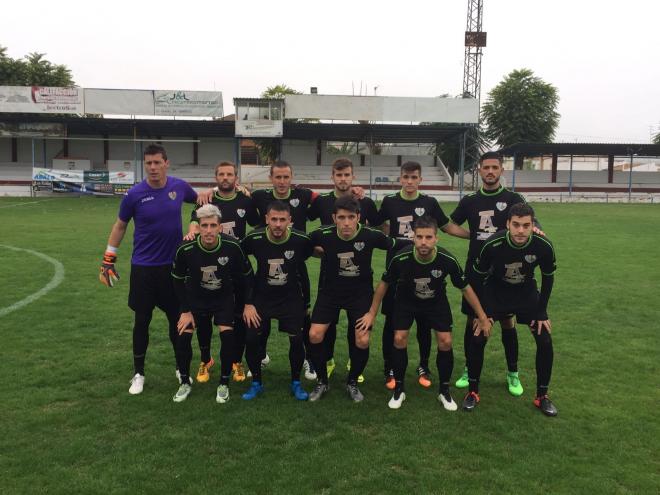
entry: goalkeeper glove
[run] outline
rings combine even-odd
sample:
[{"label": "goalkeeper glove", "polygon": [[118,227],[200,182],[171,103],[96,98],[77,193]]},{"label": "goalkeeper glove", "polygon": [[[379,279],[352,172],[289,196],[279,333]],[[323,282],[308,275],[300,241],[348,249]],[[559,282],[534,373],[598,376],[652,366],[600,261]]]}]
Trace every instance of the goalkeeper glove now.
[{"label": "goalkeeper glove", "polygon": [[115,267],[115,263],[117,258],[116,254],[106,251],[103,257],[102,263],[100,267],[100,271],[99,278],[100,282],[109,287],[113,287],[115,282],[119,280],[119,275]]}]

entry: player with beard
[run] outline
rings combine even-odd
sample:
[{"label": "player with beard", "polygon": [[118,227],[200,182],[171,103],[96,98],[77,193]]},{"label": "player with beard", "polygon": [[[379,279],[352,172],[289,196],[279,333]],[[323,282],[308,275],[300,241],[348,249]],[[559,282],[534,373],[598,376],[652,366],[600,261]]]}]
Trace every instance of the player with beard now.
[{"label": "player with beard", "polygon": [[[552,326],[547,313],[547,308],[553,287],[556,265],[554,249],[551,242],[546,237],[533,233],[534,210],[526,203],[517,203],[510,208],[507,229],[497,233],[487,240],[480,252],[473,268],[480,282],[485,281],[481,291],[484,307],[489,317],[496,320],[515,317],[517,324],[528,324],[536,343],[536,364],[537,388],[534,403],[545,415],[556,416],[558,411],[548,396],[548,391],[553,362]],[[464,398],[463,409],[471,412],[479,402],[479,381],[483,364],[483,354],[487,335],[482,335],[477,328],[471,339],[468,356],[469,392]],[[537,265],[541,272],[541,288],[538,292],[534,272]]]},{"label": "player with beard", "polygon": [[[332,164],[331,178],[334,186],[333,191],[321,194],[313,201],[308,211],[308,220],[320,219],[321,225],[325,226],[334,224],[333,218],[334,206],[335,201],[341,197],[355,197],[353,182],[355,178],[353,171],[353,162],[347,158],[338,158]],[[360,223],[364,225],[373,225],[378,222],[377,209],[375,203],[371,198],[362,196],[361,200],[357,198],[360,205]],[[327,366],[328,377],[330,377],[336,366],[334,359],[334,350],[336,339],[336,328],[337,322],[333,322],[329,327],[325,335],[324,342],[326,346]],[[351,339],[355,336],[354,332],[351,328],[347,333],[349,348],[355,345]],[[358,378],[358,384],[365,380],[362,374]],[[346,367],[350,370],[350,361]]]},{"label": "player with beard", "polygon": [[[222,162],[216,165],[214,174],[217,187],[210,202],[221,211],[222,225],[222,233],[238,240],[243,239],[246,233],[247,225],[256,226],[259,222],[259,216],[251,198],[242,190],[237,189],[237,168],[235,164],[230,162]],[[232,368],[234,381],[240,382],[245,380],[245,373],[242,362],[245,345],[245,328],[242,316],[244,303],[241,298],[243,294],[238,294],[235,302],[234,335],[235,349]],[[199,383],[209,382],[210,370],[215,362],[211,354],[211,345],[212,333],[197,332],[198,343],[200,348],[201,360],[196,378]],[[199,231],[196,208],[192,213],[188,233],[183,240],[192,240]],[[208,341],[204,340],[208,337]]]},{"label": "player with beard", "polygon": [[[451,221],[447,218],[437,200],[432,197],[419,192],[419,188],[422,181],[421,164],[410,160],[402,165],[400,171],[400,181],[402,188],[398,193],[385,196],[380,206],[378,224],[389,223],[385,228],[391,238],[412,240],[414,236],[413,225],[415,220],[421,216],[428,215],[436,221],[440,229],[451,235],[463,238],[469,238],[469,232]],[[392,361],[392,356],[394,341],[394,332],[392,315],[393,305],[393,291],[391,288],[384,297],[382,312],[385,316],[382,338],[382,348],[384,363],[385,384],[388,389],[393,390],[395,386],[395,382]],[[419,346],[420,361],[417,370],[419,384],[427,388],[431,386],[431,374],[428,363],[430,355],[432,339],[430,329],[417,326],[417,338]]]},{"label": "player with beard", "polygon": [[247,325],[246,340],[246,355],[252,378],[251,388],[242,396],[246,400],[252,400],[263,393],[262,370],[261,365],[262,351],[266,343],[266,330],[270,328],[271,318],[278,321],[280,331],[287,333],[289,340],[289,356],[291,372],[290,390],[297,400],[307,400],[308,396],[300,384],[300,374],[303,366],[304,352],[302,335],[305,316],[305,301],[302,288],[305,272],[303,268],[305,261],[313,252],[309,237],[303,232],[290,228],[291,218],[289,205],[280,201],[273,201],[266,209],[266,227],[257,229],[249,233],[241,243],[245,253],[253,256],[257,263],[257,268],[254,289],[249,295],[244,308],[244,319]]},{"label": "player with beard", "polygon": [[[477,191],[463,197],[450,217],[454,223],[461,225],[467,221],[470,232],[469,250],[465,267],[465,273],[468,281],[479,294],[478,278],[474,272],[474,264],[485,242],[497,231],[505,229],[510,208],[516,203],[525,203],[525,197],[502,186],[501,177],[503,173],[502,158],[498,152],[487,152],[482,155],[479,162],[479,174],[482,180],[482,187]],[[502,330],[501,339],[505,352],[507,367],[506,381],[509,392],[516,397],[522,395],[523,389],[518,372],[518,341],[516,328],[512,318],[505,318],[499,321]],[[462,312],[467,316],[464,334],[464,348],[466,363],[463,374],[456,382],[456,388],[468,388],[467,356],[473,332],[474,311],[464,299],[462,305]],[[539,229],[534,229],[538,233],[542,233]]]},{"label": "player with beard", "polygon": [[491,324],[482,308],[476,295],[465,279],[461,267],[453,255],[437,245],[437,224],[434,219],[423,215],[414,223],[414,246],[405,247],[394,255],[375,292],[370,313],[374,319],[382,299],[389,285],[395,289],[394,301],[393,322],[395,330],[394,338],[393,362],[396,385],[388,406],[393,409],[399,409],[405,399],[404,378],[408,362],[407,347],[409,330],[415,320],[419,327],[429,328],[435,331],[437,342],[436,364],[440,382],[438,399],[446,410],[455,411],[457,406],[450,394],[449,383],[453,369],[452,330],[452,314],[446,293],[446,280],[448,276],[453,285],[460,290],[479,316],[478,325],[482,331],[489,333]]}]

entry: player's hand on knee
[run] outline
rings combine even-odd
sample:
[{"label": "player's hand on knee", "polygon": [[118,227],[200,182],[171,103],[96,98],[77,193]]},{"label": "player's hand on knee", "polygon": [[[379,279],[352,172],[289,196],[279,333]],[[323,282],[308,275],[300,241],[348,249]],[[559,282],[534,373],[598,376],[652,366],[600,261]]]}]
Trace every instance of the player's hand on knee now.
[{"label": "player's hand on knee", "polygon": [[255,328],[259,327],[261,322],[261,318],[256,310],[255,306],[250,304],[246,304],[244,308],[243,317],[246,324],[251,327]]},{"label": "player's hand on knee", "polygon": [[548,319],[544,320],[536,320],[531,322],[530,325],[532,327],[533,331],[536,330],[537,334],[541,335],[542,330],[545,329],[550,335],[552,330],[551,321]]},{"label": "player's hand on knee", "polygon": [[482,332],[485,337],[489,337],[491,333],[492,326],[494,321],[492,318],[478,319],[473,319],[473,324],[474,336],[479,336]]},{"label": "player's hand on knee", "polygon": [[194,318],[191,312],[186,312],[181,314],[177,326],[178,334],[181,335],[184,333],[193,333],[195,327],[195,323]]},{"label": "player's hand on knee", "polygon": [[356,320],[356,324],[355,327],[357,331],[362,332],[368,331],[372,326],[375,319],[375,315],[370,312],[368,312],[360,318]]},{"label": "player's hand on knee", "polygon": [[108,251],[106,251],[103,257],[103,260],[100,269],[99,279],[101,283],[102,283],[108,287],[113,287],[115,282],[117,282],[120,278],[115,265],[117,258],[116,254]]}]

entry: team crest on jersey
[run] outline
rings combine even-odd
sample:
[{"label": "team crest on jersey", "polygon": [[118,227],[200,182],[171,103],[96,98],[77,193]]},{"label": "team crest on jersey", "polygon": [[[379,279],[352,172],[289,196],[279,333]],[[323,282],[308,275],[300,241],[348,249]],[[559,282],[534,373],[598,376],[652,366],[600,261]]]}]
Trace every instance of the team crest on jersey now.
[{"label": "team crest on jersey", "polygon": [[361,251],[365,247],[365,243],[360,241],[361,242],[356,242],[355,241],[354,246],[357,251]]},{"label": "team crest on jersey", "polygon": [[237,213],[239,217],[243,218],[245,216],[246,212],[246,210],[244,209],[237,209]]},{"label": "team crest on jersey", "polygon": [[425,208],[419,207],[421,208],[415,208],[415,210],[414,210],[417,215],[421,217],[425,212]]},{"label": "team crest on jersey", "polygon": [[286,259],[291,260],[294,255],[295,254],[293,250],[288,250],[284,252],[284,255]]},{"label": "team crest on jersey", "polygon": [[442,271],[440,270],[435,269],[431,271],[431,275],[435,278],[439,278],[442,274]]},{"label": "team crest on jersey", "polygon": [[530,264],[531,264],[535,262],[537,258],[535,255],[527,255],[523,258]]},{"label": "team crest on jersey", "polygon": [[497,201],[496,206],[499,211],[503,211],[506,209],[507,205],[507,203],[505,202],[498,202]]},{"label": "team crest on jersey", "polygon": [[177,195],[176,191],[170,191],[168,194],[168,195],[171,200],[175,200]]},{"label": "team crest on jersey", "polygon": [[297,207],[300,203],[299,199],[295,198],[293,200],[292,198],[289,202],[293,207]]},{"label": "team crest on jersey", "polygon": [[219,257],[218,259],[218,263],[223,266],[227,264],[228,262],[228,257]]}]

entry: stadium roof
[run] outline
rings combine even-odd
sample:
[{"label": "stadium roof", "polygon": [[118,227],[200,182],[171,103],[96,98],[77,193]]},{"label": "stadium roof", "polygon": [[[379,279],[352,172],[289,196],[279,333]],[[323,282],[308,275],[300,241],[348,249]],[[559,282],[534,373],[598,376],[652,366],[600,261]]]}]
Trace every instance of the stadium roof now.
[{"label": "stadium roof", "polygon": [[[29,123],[45,122],[65,124],[68,135],[84,135],[97,136],[102,135],[131,136],[135,135],[139,138],[194,137],[218,137],[231,138],[235,136],[235,121],[212,120],[128,119],[102,118],[80,118],[54,115],[0,114],[0,122]],[[437,143],[457,138],[471,126],[458,124],[441,126],[397,124],[345,123],[316,123],[284,121],[284,139],[314,140],[319,139],[329,141],[399,143]]]},{"label": "stadium roof", "polygon": [[498,150],[504,156],[511,156],[516,155],[530,157],[555,154],[565,156],[569,155],[586,156],[606,156],[610,155],[621,156],[627,156],[631,154],[639,156],[647,156],[660,157],[660,145],[656,144],[614,143],[520,143]]}]

